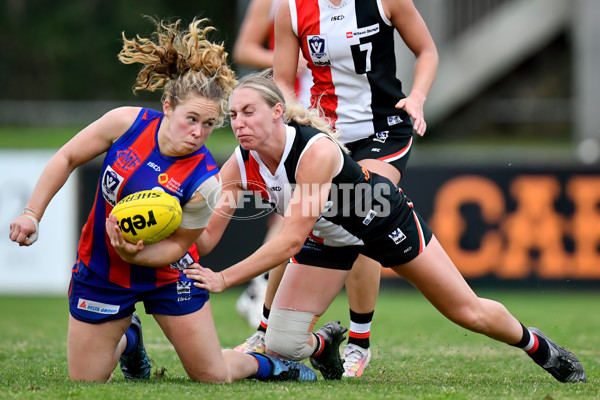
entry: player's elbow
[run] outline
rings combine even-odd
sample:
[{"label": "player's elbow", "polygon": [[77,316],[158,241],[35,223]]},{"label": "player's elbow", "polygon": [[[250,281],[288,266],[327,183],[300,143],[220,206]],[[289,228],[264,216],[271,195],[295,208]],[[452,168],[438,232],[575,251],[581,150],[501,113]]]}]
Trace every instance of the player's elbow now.
[{"label": "player's elbow", "polygon": [[288,236],[287,246],[285,247],[286,249],[286,255],[290,257],[291,257],[299,253],[303,246],[306,238],[303,236],[298,235],[294,235],[289,237]]}]

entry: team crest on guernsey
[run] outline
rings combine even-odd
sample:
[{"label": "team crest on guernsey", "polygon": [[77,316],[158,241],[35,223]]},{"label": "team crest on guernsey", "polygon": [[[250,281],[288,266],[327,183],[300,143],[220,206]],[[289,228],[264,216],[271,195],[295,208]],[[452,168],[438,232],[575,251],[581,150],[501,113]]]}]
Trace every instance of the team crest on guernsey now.
[{"label": "team crest on guernsey", "polygon": [[332,64],[327,47],[327,39],[326,35],[322,34],[323,35],[307,35],[307,41],[308,47],[312,61],[315,66],[329,66]]},{"label": "team crest on guernsey", "polygon": [[135,169],[140,163],[141,159],[138,153],[134,149],[128,148],[126,149],[117,151],[116,157],[116,161],[115,165],[122,169],[122,170],[127,171]]}]

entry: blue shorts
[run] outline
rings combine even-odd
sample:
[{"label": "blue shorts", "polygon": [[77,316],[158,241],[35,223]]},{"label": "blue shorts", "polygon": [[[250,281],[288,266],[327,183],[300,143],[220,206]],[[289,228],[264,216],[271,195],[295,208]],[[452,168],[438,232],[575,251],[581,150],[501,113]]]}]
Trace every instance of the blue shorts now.
[{"label": "blue shorts", "polygon": [[106,280],[98,275],[89,268],[81,266],[73,272],[69,290],[69,307],[70,313],[75,319],[85,322],[95,324],[124,318],[129,316],[136,310],[135,304],[140,301],[144,303],[144,307],[147,314],[184,315],[200,310],[209,299],[209,295],[206,290],[195,287],[192,280],[181,274],[179,281],[149,290],[138,290],[122,287]]}]

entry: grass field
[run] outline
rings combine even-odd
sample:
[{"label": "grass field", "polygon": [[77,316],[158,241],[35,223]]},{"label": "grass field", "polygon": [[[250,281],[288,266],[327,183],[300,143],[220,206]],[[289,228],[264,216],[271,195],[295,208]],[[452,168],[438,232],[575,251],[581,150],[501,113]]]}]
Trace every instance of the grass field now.
[{"label": "grass field", "polygon": [[[373,359],[363,377],[357,380],[325,381],[319,376],[317,384],[269,383],[247,380],[228,385],[193,384],[186,375],[173,350],[152,318],[142,313],[145,343],[152,362],[153,377],[148,382],[127,382],[118,367],[110,384],[88,384],[68,381],[66,360],[66,332],[68,315],[66,298],[0,297],[0,399],[7,399],[214,399],[397,399],[600,399],[600,319],[598,311],[600,293],[480,291],[480,295],[500,300],[525,324],[539,327],[555,340],[576,353],[586,368],[588,384],[560,384],[537,366],[521,351],[459,328],[446,320],[414,290],[385,288],[380,295],[373,324]],[[233,347],[254,331],[233,311],[239,290],[234,289],[211,298],[222,347]],[[341,294],[320,321],[318,327],[327,320],[338,319],[348,326],[346,295]]]}]

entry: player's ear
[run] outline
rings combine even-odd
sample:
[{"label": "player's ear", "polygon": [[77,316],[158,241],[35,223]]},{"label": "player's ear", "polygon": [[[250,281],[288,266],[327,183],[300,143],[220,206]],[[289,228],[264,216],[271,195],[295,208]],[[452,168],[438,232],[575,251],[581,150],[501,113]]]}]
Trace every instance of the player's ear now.
[{"label": "player's ear", "polygon": [[274,118],[273,116],[274,121],[282,117],[283,115],[283,106],[281,103],[277,103],[273,108],[274,114]]},{"label": "player's ear", "polygon": [[171,118],[170,117],[173,110],[171,102],[169,99],[165,99],[163,103],[163,112],[167,118]]}]

